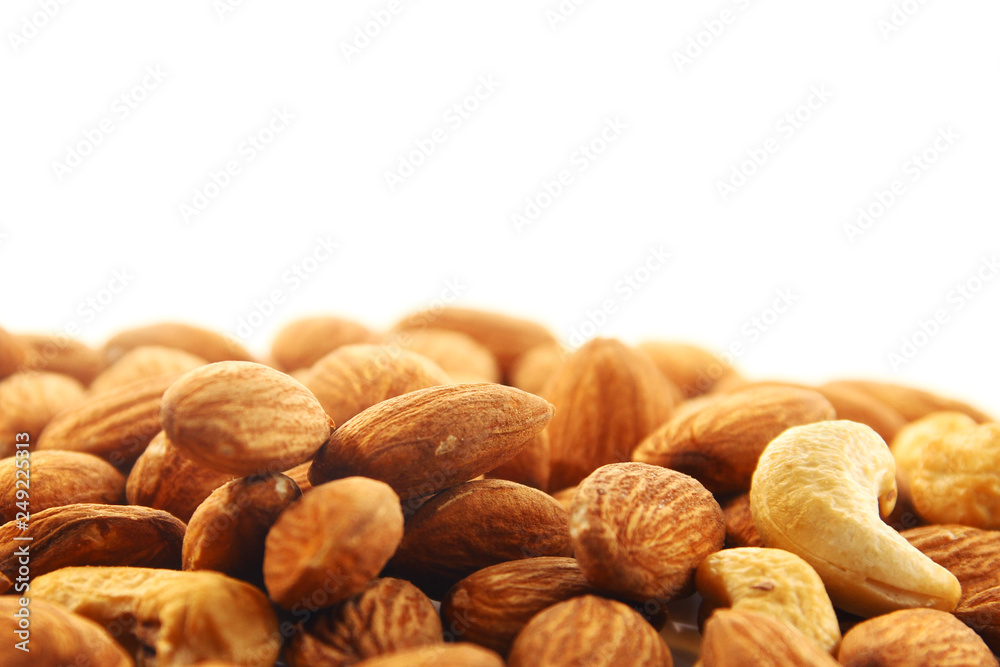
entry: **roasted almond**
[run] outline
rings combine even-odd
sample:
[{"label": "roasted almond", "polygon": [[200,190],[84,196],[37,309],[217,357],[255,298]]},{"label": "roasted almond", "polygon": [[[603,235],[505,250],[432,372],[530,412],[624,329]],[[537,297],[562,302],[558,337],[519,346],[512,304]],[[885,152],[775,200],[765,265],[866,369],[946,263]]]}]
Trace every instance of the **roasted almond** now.
[{"label": "roasted almond", "polygon": [[535,435],[514,458],[499,466],[486,474],[486,478],[504,479],[542,490],[547,490],[550,473],[550,445],[547,431],[543,430]]},{"label": "roasted almond", "polygon": [[53,450],[30,453],[30,462],[21,462],[23,457],[10,457],[0,461],[0,522],[5,523],[14,520],[16,514],[23,507],[29,508],[32,515],[53,507],[80,503],[121,504],[125,501],[125,477],[116,469],[101,458],[85,453]]},{"label": "roasted almond", "polygon": [[995,420],[980,410],[963,402],[916,388],[893,383],[857,380],[846,380],[828,383],[824,387],[845,387],[861,391],[893,409],[908,421],[913,421],[934,412],[947,411],[962,412],[981,423]]},{"label": "roasted almond", "polygon": [[721,504],[726,528],[726,537],[725,544],[726,548],[743,547],[762,547],[763,543],[754,523],[750,507],[749,493],[743,493],[732,497]]},{"label": "roasted almond", "polygon": [[711,616],[705,625],[700,663],[704,667],[746,667],[750,666],[789,667],[837,667],[838,662],[794,627],[761,612],[727,609],[720,609]]},{"label": "roasted almond", "polygon": [[866,424],[878,433],[887,443],[891,443],[897,432],[908,422],[896,409],[860,389],[844,385],[826,384],[814,388],[817,392],[823,395],[835,409],[838,418]]},{"label": "roasted almond", "polygon": [[309,367],[326,355],[342,346],[355,344],[372,342],[376,335],[367,327],[352,320],[340,317],[324,315],[300,318],[289,323],[282,328],[273,339],[271,347],[271,355],[281,369],[287,372]]},{"label": "roasted almond", "polygon": [[211,362],[230,360],[245,361],[253,361],[254,357],[239,343],[214,331],[184,323],[170,322],[162,322],[121,331],[112,337],[104,344],[104,353],[109,362],[113,363],[130,350],[140,346],[154,345],[171,347],[183,350]]},{"label": "roasted almond", "polygon": [[504,661],[495,653],[485,648],[470,643],[459,642],[407,649],[375,657],[356,663],[357,667],[504,667]]},{"label": "roasted almond", "polygon": [[0,326],[0,380],[18,371],[24,363],[27,351],[22,343],[12,334]]},{"label": "roasted almond", "polygon": [[480,382],[500,382],[501,378],[499,367],[491,351],[470,336],[464,333],[445,329],[425,328],[400,331],[388,337],[384,345],[390,348],[396,346],[420,355],[432,361],[438,366],[455,382],[461,383]]},{"label": "roasted almond", "polygon": [[161,375],[172,375],[177,378],[184,373],[207,363],[205,359],[176,348],[162,346],[150,345],[136,347],[125,353],[112,364],[93,379],[89,387],[90,393],[95,394],[110,390],[140,379]]},{"label": "roasted almond", "polygon": [[687,399],[710,392],[717,381],[735,373],[734,369],[722,359],[702,347],[678,342],[656,341],[645,341],[636,347],[647,354],[665,376],[680,389]]},{"label": "roasted almond", "polygon": [[32,370],[64,374],[74,378],[86,387],[108,364],[102,353],[70,337],[64,333],[52,334],[36,334],[28,333],[15,336],[25,349],[24,366]]},{"label": "roasted almond", "polygon": [[[12,374],[0,382],[0,456],[4,457],[14,455],[16,434],[28,433],[28,443],[36,443],[43,429],[56,414],[81,402],[85,395],[84,387],[74,378],[57,373],[28,371],[23,371]],[[25,442],[23,435],[19,442]]]},{"label": "roasted almond", "polygon": [[518,357],[511,370],[509,380],[511,385],[534,394],[542,395],[548,383],[565,361],[568,355],[566,350],[559,343],[551,342],[541,344],[531,348]]}]

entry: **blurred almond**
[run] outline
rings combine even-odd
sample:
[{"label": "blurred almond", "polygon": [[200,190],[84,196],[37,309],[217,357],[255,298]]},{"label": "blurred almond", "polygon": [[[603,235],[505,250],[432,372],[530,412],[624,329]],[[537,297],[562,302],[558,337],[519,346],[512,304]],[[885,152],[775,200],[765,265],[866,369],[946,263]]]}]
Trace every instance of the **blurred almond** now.
[{"label": "blurred almond", "polygon": [[898,412],[906,421],[913,421],[927,415],[932,412],[947,411],[962,412],[981,423],[995,420],[983,412],[963,402],[909,386],[885,382],[854,380],[846,380],[828,383],[822,387],[849,388],[863,392]]},{"label": "blurred almond", "polygon": [[359,667],[504,667],[504,661],[495,653],[485,648],[469,643],[458,642],[453,643],[407,649],[371,658],[355,664]]},{"label": "blurred almond", "polygon": [[735,373],[734,369],[718,356],[701,347],[684,343],[660,341],[645,341],[636,347],[646,353],[664,375],[681,390],[686,398],[692,398],[710,391],[715,383],[724,378]]},{"label": "blurred almond", "polygon": [[710,667],[837,667],[838,663],[830,655],[792,626],[760,612],[729,609],[719,609],[708,619],[704,630],[700,666]]},{"label": "blurred almond", "polygon": [[421,328],[401,331],[389,336],[384,345],[389,347],[398,346],[403,349],[416,353],[434,362],[455,382],[500,382],[501,378],[496,360],[490,350],[465,333],[445,329]]},{"label": "blurred almond", "polygon": [[185,323],[171,322],[162,322],[121,331],[112,337],[104,344],[104,354],[108,361],[113,363],[130,350],[137,347],[150,345],[171,347],[185,351],[202,358],[209,363],[228,360],[253,361],[254,357],[238,342],[214,331]]},{"label": "blurred almond", "polygon": [[6,330],[0,327],[0,380],[18,371],[24,363],[27,351],[22,343],[13,335]]},{"label": "blurred almond", "polygon": [[[125,497],[125,477],[108,462],[94,455],[78,452],[53,450],[33,452],[30,457],[30,512],[34,514],[53,507],[80,503],[123,504]],[[22,480],[28,466],[22,463],[19,469],[17,458],[13,456],[0,461],[0,524],[13,520],[20,509],[17,504],[25,499],[18,497],[18,490],[24,488],[24,484],[17,485],[18,478]],[[22,476],[15,474],[18,469],[22,470]]]},{"label": "blurred almond", "polygon": [[24,364],[27,369],[64,374],[76,379],[86,387],[107,365],[102,353],[64,334],[19,334],[15,336],[25,348]]},{"label": "blurred almond", "polygon": [[184,373],[207,363],[203,358],[197,356],[176,348],[150,345],[133,348],[124,354],[95,378],[90,385],[90,394],[96,394],[110,390],[140,379],[161,375],[171,375],[178,377]]},{"label": "blurred almond", "polygon": [[16,441],[17,434],[26,433],[28,442],[32,445],[36,443],[43,429],[56,414],[81,402],[85,395],[84,386],[73,378],[59,373],[22,371],[12,374],[0,382],[0,453],[0,457],[12,456],[16,451],[15,442],[26,442],[23,436]]},{"label": "blurred almond", "polygon": [[541,395],[549,382],[569,355],[558,343],[552,342],[534,346],[525,352],[516,359],[511,371],[509,381],[511,385],[534,394]]},{"label": "blurred almond", "polygon": [[355,344],[372,342],[375,334],[365,326],[352,320],[334,316],[313,316],[295,320],[284,326],[274,338],[271,347],[271,356],[281,369],[289,372],[312,366],[317,361],[342,346]]},{"label": "blurred almond", "polygon": [[908,421],[894,408],[859,389],[837,384],[827,384],[815,387],[815,390],[824,396],[833,406],[839,419],[845,419],[868,425],[880,435],[887,443],[891,443],[896,434]]},{"label": "blurred almond", "polygon": [[725,548],[742,547],[764,547],[763,542],[758,532],[751,513],[749,497],[749,493],[741,493],[721,504],[726,528]]}]

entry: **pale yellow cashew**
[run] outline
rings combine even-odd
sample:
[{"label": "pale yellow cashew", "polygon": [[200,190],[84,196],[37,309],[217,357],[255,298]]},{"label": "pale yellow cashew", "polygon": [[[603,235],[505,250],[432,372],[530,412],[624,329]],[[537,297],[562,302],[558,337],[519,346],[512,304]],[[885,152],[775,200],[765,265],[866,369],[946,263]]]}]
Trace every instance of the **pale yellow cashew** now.
[{"label": "pale yellow cashew", "polygon": [[760,612],[793,626],[828,652],[834,652],[842,640],[837,617],[822,580],[813,568],[800,557],[781,549],[743,547],[723,550],[710,555],[700,565],[696,574],[696,587],[704,599],[702,616],[706,617],[714,608],[727,607],[742,611]]},{"label": "pale yellow cashew", "polygon": [[835,606],[865,617],[904,608],[929,607],[949,611],[954,609],[961,593],[960,583],[952,574],[922,554],[879,518],[879,508],[886,515],[893,509],[896,497],[895,463],[887,445],[869,426],[839,419],[790,428],[769,443],[761,457],[753,477],[750,495],[752,515],[765,546],[784,549],[800,556],[819,573]]}]

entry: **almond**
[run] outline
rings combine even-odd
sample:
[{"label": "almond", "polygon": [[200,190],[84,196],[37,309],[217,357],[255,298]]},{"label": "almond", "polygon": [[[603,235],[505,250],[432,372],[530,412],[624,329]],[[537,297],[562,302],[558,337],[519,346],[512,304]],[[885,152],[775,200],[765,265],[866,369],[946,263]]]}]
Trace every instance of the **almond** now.
[{"label": "almond", "polygon": [[556,413],[548,430],[551,446],[551,466],[550,489],[557,490],[576,484],[600,466],[610,463],[631,460],[633,449],[651,432],[666,420],[680,393],[659,371],[649,358],[617,340],[597,338],[590,341],[574,353],[562,366],[545,391],[545,396],[555,405]]},{"label": "almond", "polygon": [[161,346],[149,345],[134,348],[125,353],[116,361],[94,378],[89,387],[91,394],[96,394],[116,388],[139,379],[160,375],[171,375],[178,377],[188,371],[208,363],[205,359],[176,348]]},{"label": "almond", "polygon": [[511,385],[533,394],[542,395],[548,383],[565,361],[568,355],[566,351],[558,343],[550,342],[541,344],[531,348],[518,357],[511,370],[509,381]]},{"label": "almond", "polygon": [[411,648],[371,658],[355,664],[359,667],[504,667],[504,662],[497,654],[487,649],[472,644],[459,642],[459,643]]},{"label": "almond", "polygon": [[15,452],[15,436],[20,433],[28,433],[28,442],[35,443],[46,425],[56,414],[81,402],[85,395],[84,387],[76,380],[64,374],[46,372],[22,371],[13,374],[0,382],[0,438],[0,456],[12,456]]},{"label": "almond", "polygon": [[666,467],[691,475],[714,493],[739,493],[747,491],[760,455],[770,441],[789,427],[832,419],[836,416],[833,406],[821,395],[814,391],[792,387],[768,385],[743,389],[714,399],[700,410],[683,414],[671,419],[644,440],[633,454],[634,460]]},{"label": "almond", "polygon": [[89,385],[92,381],[107,365],[102,353],[64,334],[29,334],[15,335],[25,349],[24,366],[32,370],[65,374],[76,379],[85,386]]},{"label": "almond", "polygon": [[[122,504],[125,499],[125,477],[116,469],[101,458],[85,453],[65,451],[42,451],[30,453],[30,499],[27,503],[32,514],[54,507],[79,503]],[[20,509],[16,503],[24,501],[24,494],[19,498],[18,490],[24,490],[23,484],[28,472],[25,463],[18,467],[16,456],[0,460],[0,524],[13,520]],[[22,485],[16,484],[20,478]]]},{"label": "almond", "polygon": [[763,542],[758,532],[752,516],[749,497],[749,493],[742,493],[731,498],[721,505],[724,517],[726,531],[725,548],[741,547],[763,547]]},{"label": "almond", "polygon": [[22,343],[12,334],[0,326],[0,380],[18,371],[24,363],[27,351]]},{"label": "almond", "polygon": [[579,665],[617,667],[628,665],[632,667],[671,667],[673,663],[670,650],[658,634],[639,614],[622,603],[592,595],[583,595],[551,606],[533,617],[518,634],[513,644],[507,664],[511,667],[568,667]]},{"label": "almond", "polygon": [[664,376],[680,389],[686,398],[691,398],[711,391],[715,383],[728,376],[737,373],[730,365],[714,354],[698,346],[683,343],[659,341],[647,341],[636,346],[650,357]]},{"label": "almond", "polygon": [[833,406],[839,419],[846,419],[868,425],[880,435],[887,443],[891,443],[897,432],[906,425],[907,421],[897,410],[860,389],[844,385],[828,384],[815,387],[815,391],[823,395]]},{"label": "almond", "polygon": [[576,490],[570,513],[570,534],[576,558],[589,581],[597,588],[640,602],[651,600],[662,602],[693,592],[695,570],[704,558],[723,547],[725,534],[722,510],[709,492],[693,478],[675,471],[640,463],[623,463],[604,466],[585,479]]},{"label": "almond", "polygon": [[371,342],[374,338],[374,333],[366,326],[349,319],[332,316],[316,316],[298,319],[289,323],[280,330],[272,341],[271,355],[280,368],[287,372],[309,367],[329,353],[345,345]]},{"label": "almond", "polygon": [[700,665],[704,667],[745,667],[749,666],[790,667],[837,667],[837,662],[811,640],[793,627],[768,615],[759,612],[727,609],[719,609],[711,616],[705,626]]},{"label": "almond", "polygon": [[[133,661],[126,652],[105,629],[90,619],[70,612],[59,605],[49,603],[43,600],[32,600],[27,610],[30,615],[30,630],[24,631],[19,626],[19,619],[14,615],[22,611],[18,598],[11,596],[0,597],[0,630],[9,640],[0,645],[0,662],[8,667],[28,667],[32,665],[91,665],[105,667],[133,667]],[[27,652],[18,646],[20,632],[25,632]]]},{"label": "almond", "polygon": [[253,357],[243,346],[232,339],[210,330],[184,323],[170,322],[162,322],[121,331],[110,338],[104,345],[104,352],[108,361],[113,363],[130,350],[140,346],[155,345],[171,347],[185,351],[211,362],[230,360],[245,361],[254,361]]},{"label": "almond", "polygon": [[476,382],[500,382],[501,376],[496,360],[490,350],[465,333],[444,329],[425,328],[400,331],[388,337],[385,344],[389,347],[397,346],[420,355],[434,362],[455,382],[463,383]]},{"label": "almond", "polygon": [[333,425],[317,399],[304,386],[287,375],[264,365],[250,362],[224,361],[197,368],[180,377],[164,394],[161,416],[164,432],[183,455],[204,466],[239,475],[279,472],[309,459],[328,439]]},{"label": "almond", "polygon": [[352,475],[360,475],[386,481],[404,500],[434,493],[469,480],[497,467],[514,457],[532,437],[542,430],[552,417],[553,407],[541,398],[510,387],[484,383],[440,386],[414,391],[376,404],[339,427],[316,455],[308,477],[313,484]]},{"label": "almond", "polygon": [[543,430],[535,435],[514,458],[499,466],[486,474],[486,478],[504,479],[542,490],[547,490],[550,474],[550,445],[547,431]]},{"label": "almond", "polygon": [[916,388],[898,384],[883,382],[854,380],[827,383],[824,387],[845,387],[863,392],[898,412],[906,421],[913,421],[934,412],[947,411],[962,412],[981,423],[995,420],[983,412],[965,403]]}]

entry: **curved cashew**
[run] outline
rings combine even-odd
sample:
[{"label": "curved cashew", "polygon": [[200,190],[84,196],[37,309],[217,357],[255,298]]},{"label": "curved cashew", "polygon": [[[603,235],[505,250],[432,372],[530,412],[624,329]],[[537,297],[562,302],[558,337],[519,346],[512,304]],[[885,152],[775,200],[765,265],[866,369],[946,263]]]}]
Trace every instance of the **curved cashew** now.
[{"label": "curved cashew", "polygon": [[836,607],[866,617],[908,607],[931,607],[947,611],[954,610],[962,590],[956,578],[918,551],[879,517],[879,507],[886,515],[893,509],[896,497],[895,464],[888,447],[877,433],[866,425],[839,419],[789,428],[766,447],[754,475],[750,494],[752,515],[765,545],[791,551],[809,563],[822,578]]},{"label": "curved cashew", "polygon": [[800,557],[780,549],[746,547],[723,550],[708,556],[699,567],[696,574],[696,586],[703,599],[702,617],[706,617],[717,607],[730,607],[736,610],[761,612],[795,627],[825,650],[832,652],[837,648],[841,638],[837,617],[822,580],[813,568]]}]

